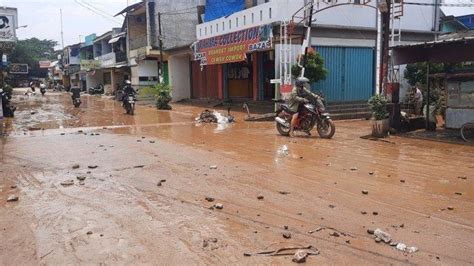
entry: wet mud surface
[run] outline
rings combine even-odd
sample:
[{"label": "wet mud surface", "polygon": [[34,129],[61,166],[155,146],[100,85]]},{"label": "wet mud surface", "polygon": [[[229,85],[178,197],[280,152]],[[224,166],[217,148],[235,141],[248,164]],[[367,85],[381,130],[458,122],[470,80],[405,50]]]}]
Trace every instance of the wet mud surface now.
[{"label": "wet mud surface", "polygon": [[[158,264],[290,264],[293,256],[244,256],[244,254],[289,247],[312,245],[320,251],[319,255],[307,257],[307,264],[445,264],[468,265],[473,264],[474,210],[474,147],[395,137],[378,142],[359,138],[370,133],[368,121],[336,121],[336,136],[330,140],[302,136],[291,139],[278,136],[272,122],[255,123],[243,122],[244,113],[233,113],[238,123],[218,127],[214,124],[196,125],[194,120],[203,109],[175,103],[173,111],[159,111],[139,105],[135,116],[127,116],[118,102],[96,96],[83,96],[81,108],[74,108],[68,94],[48,93],[44,96],[15,96],[18,109],[15,119],[6,121],[7,136],[0,140],[0,264],[9,265],[44,264]],[[393,239],[418,248],[416,253],[406,254],[387,244],[375,242],[367,230],[378,228],[390,233]],[[7,202],[8,195],[19,195],[18,202]],[[215,204],[223,204],[223,209],[212,208]],[[292,237],[284,238],[283,233],[289,233]]]}]

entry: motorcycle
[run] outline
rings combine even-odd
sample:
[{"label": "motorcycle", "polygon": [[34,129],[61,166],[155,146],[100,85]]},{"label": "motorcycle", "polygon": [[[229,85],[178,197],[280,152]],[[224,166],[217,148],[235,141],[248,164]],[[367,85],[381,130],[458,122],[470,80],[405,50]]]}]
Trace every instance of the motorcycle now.
[{"label": "motorcycle", "polygon": [[[298,118],[294,130],[297,131],[302,131],[310,134],[311,130],[316,126],[318,133],[320,137],[329,139],[332,138],[335,133],[335,125],[331,118],[329,113],[325,112],[324,102],[324,97],[319,99],[310,99],[309,103],[303,104],[300,107]],[[279,109],[276,112],[276,116],[275,120],[277,129],[280,135],[285,136],[289,136],[291,119],[294,112],[290,111],[289,106],[285,104],[281,104]]]},{"label": "motorcycle", "polygon": [[41,84],[40,87],[40,91],[43,97],[45,94],[46,90],[46,86],[43,84]]},{"label": "motorcycle", "polygon": [[95,87],[90,87],[89,90],[89,94],[93,95],[98,94],[104,94],[104,86],[101,84],[99,84]]},{"label": "motorcycle", "polygon": [[11,104],[10,97],[7,93],[2,91],[1,93],[0,91],[0,100],[2,101],[2,105],[3,113],[4,117],[14,117],[14,113],[16,109],[16,107],[12,105]]},{"label": "motorcycle", "polygon": [[134,115],[135,104],[136,98],[133,94],[129,94],[125,97],[124,101],[123,106],[126,111],[127,114]]}]

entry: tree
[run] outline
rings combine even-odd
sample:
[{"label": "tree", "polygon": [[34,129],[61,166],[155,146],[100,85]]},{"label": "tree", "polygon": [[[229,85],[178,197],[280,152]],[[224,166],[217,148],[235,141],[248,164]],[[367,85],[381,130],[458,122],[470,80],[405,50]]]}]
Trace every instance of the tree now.
[{"label": "tree", "polygon": [[9,61],[13,63],[21,63],[29,65],[29,77],[46,77],[47,73],[47,69],[39,69],[39,61],[46,60],[57,60],[57,51],[54,50],[54,48],[57,44],[57,42],[53,40],[42,40],[35,38],[30,38],[32,39],[19,40],[16,44],[14,51],[9,55]]},{"label": "tree", "polygon": [[[324,60],[321,55],[313,50],[309,50],[307,57],[307,64],[305,70],[305,77],[309,79],[311,84],[312,83],[325,79],[327,74],[327,70],[324,66]],[[294,78],[299,77],[301,73],[301,68],[297,65],[293,65],[291,71]],[[301,58],[302,62],[304,61],[304,58]]]}]

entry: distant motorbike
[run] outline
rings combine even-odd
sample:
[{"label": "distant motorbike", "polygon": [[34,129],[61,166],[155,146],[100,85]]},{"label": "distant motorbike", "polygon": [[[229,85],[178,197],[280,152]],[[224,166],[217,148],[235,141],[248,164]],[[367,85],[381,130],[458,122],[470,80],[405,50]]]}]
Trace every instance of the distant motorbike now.
[{"label": "distant motorbike", "polygon": [[80,98],[74,98],[73,101],[73,105],[76,107],[74,108],[79,108],[81,104],[82,103]]},{"label": "distant motorbike", "polygon": [[4,117],[14,117],[14,112],[16,111],[16,107],[11,104],[10,97],[7,93],[2,91],[1,93],[0,91],[0,97],[2,102],[2,106],[3,112]]},{"label": "distant motorbike", "polygon": [[45,95],[46,89],[46,85],[45,84],[41,84],[40,87],[40,91],[43,97]]},{"label": "distant motorbike", "polygon": [[134,94],[128,94],[127,96],[126,94],[123,104],[123,106],[126,111],[127,114],[134,115],[135,104],[136,98]]},{"label": "distant motorbike", "polygon": [[[310,132],[316,125],[319,136],[322,138],[332,138],[335,133],[335,125],[330,117],[329,113],[325,112],[324,102],[324,98],[314,99],[311,97],[308,104],[304,104],[300,107],[298,119],[294,131],[302,131],[310,134]],[[277,129],[280,135],[285,136],[289,136],[291,119],[294,112],[291,112],[287,104],[281,104],[279,109],[276,112],[276,116],[275,120]]]},{"label": "distant motorbike", "polygon": [[89,94],[93,95],[98,94],[104,94],[104,86],[101,84],[99,84],[95,87],[90,87],[89,90]]}]

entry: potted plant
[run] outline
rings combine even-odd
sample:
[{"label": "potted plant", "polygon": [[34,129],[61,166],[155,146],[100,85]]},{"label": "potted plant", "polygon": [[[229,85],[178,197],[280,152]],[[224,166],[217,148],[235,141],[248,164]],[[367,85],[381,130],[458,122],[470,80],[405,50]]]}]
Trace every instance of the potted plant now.
[{"label": "potted plant", "polygon": [[368,102],[371,108],[372,112],[372,136],[377,137],[386,137],[389,130],[389,123],[387,107],[388,100],[383,94],[378,94],[371,97]]},{"label": "potted plant", "polygon": [[172,94],[171,96],[172,89],[169,85],[162,83],[157,83],[156,85],[152,87],[148,87],[141,90],[140,93],[143,96],[153,96],[155,101],[155,105],[157,109],[162,110],[171,110],[172,108],[169,104],[169,103],[172,99]]}]

